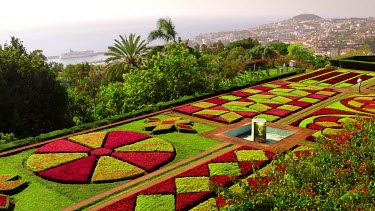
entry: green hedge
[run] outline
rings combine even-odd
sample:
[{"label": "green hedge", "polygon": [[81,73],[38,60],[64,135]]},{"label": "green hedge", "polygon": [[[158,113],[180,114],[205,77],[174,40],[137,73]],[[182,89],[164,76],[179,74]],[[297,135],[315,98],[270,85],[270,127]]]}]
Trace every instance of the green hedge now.
[{"label": "green hedge", "polygon": [[161,102],[156,104],[150,105],[146,105],[139,109],[125,114],[116,115],[108,118],[96,121],[91,123],[87,123],[69,128],[53,131],[46,133],[40,135],[35,137],[30,137],[18,140],[12,141],[12,142],[0,145],[0,152],[2,152],[13,149],[28,145],[37,143],[59,137],[71,134],[109,124],[121,121],[135,117],[174,107],[192,102],[197,101],[230,92],[250,86],[258,84],[264,83],[302,73],[307,69],[297,68],[292,71],[278,75],[271,76],[258,81],[253,82],[244,84],[235,84],[229,88],[220,90],[210,93],[197,93],[191,96],[185,96],[178,99],[166,102]]},{"label": "green hedge", "polygon": [[339,63],[340,63],[340,67],[343,68],[351,69],[364,70],[375,71],[375,62],[355,61],[357,60],[340,60]]},{"label": "green hedge", "polygon": [[339,67],[344,68],[351,69],[366,70],[375,71],[375,56],[351,56],[347,57],[343,57],[338,59],[331,59],[330,62],[331,66]]}]

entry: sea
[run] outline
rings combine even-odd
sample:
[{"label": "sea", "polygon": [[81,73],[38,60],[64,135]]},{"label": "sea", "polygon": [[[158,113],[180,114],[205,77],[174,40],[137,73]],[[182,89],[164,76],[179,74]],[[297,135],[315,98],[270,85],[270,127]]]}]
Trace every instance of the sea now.
[{"label": "sea", "polygon": [[[54,59],[49,59],[49,61],[59,62],[65,65],[85,62],[98,63],[105,60],[104,54],[88,57],[61,59],[56,57],[71,50],[75,51],[92,50],[96,52],[105,52],[109,46],[114,44],[114,39],[118,39],[120,35],[128,35],[132,33],[139,35],[144,39],[147,39],[148,33],[157,28],[156,27],[157,18],[153,18],[130,18],[119,20],[104,21],[98,20],[91,22],[79,22],[72,24],[59,24],[41,27],[29,27],[24,29],[12,30],[2,29],[0,32],[0,46],[9,41],[11,36],[19,38],[28,51],[38,50],[42,50],[44,55]],[[246,15],[231,17],[204,17],[200,16],[182,17],[171,18],[180,37],[184,40],[188,39],[192,40],[201,33],[207,33],[227,31],[233,31],[246,29],[269,23],[285,20],[285,17],[254,17]],[[155,41],[150,43],[150,46],[162,44],[162,41]]]}]

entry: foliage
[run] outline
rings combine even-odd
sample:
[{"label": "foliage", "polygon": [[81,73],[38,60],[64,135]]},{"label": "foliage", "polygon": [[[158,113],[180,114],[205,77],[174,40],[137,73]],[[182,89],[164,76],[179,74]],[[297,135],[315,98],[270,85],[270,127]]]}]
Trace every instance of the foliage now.
[{"label": "foliage", "polygon": [[310,210],[370,210],[374,208],[375,187],[374,182],[375,177],[373,173],[375,168],[373,155],[375,147],[373,127],[375,126],[375,121],[360,120],[360,123],[349,123],[345,126],[345,130],[338,134],[329,138],[326,137],[319,140],[319,144],[310,157],[303,157],[299,160],[282,158],[278,161],[279,165],[284,165],[281,170],[268,171],[267,176],[272,178],[271,183],[267,186],[263,186],[256,190],[244,185],[246,191],[242,193],[227,192],[227,198],[230,199],[230,210],[277,210]]},{"label": "foliage", "polygon": [[17,139],[13,133],[8,133],[10,134],[5,133],[5,134],[0,132],[0,145],[3,144],[8,143],[12,141],[17,140]]},{"label": "foliage", "polygon": [[226,48],[230,50],[237,47],[241,47],[245,49],[250,49],[256,46],[260,45],[258,41],[249,37],[244,39],[232,42],[227,45]]},{"label": "foliage", "polygon": [[132,67],[138,67],[142,62],[141,56],[143,56],[147,53],[148,49],[146,40],[141,40],[141,35],[136,36],[136,35],[132,33],[128,36],[124,36],[120,35],[120,40],[115,39],[115,44],[112,46],[108,46],[108,52],[105,53],[106,56],[110,56],[106,59],[107,66],[105,68],[106,73],[104,77],[104,82],[108,83],[112,81],[122,81],[122,74],[128,71]]},{"label": "foliage", "polygon": [[0,47],[0,103],[0,119],[5,121],[0,121],[0,131],[7,133],[13,133],[18,137],[26,137],[61,128],[70,125],[71,121],[69,121],[66,115],[67,105],[67,96],[65,88],[56,80],[56,74],[50,67],[46,61],[44,55],[39,51],[28,53],[20,40],[12,36],[10,44],[7,43]]},{"label": "foliage", "polygon": [[267,46],[269,46],[273,48],[281,55],[286,55],[288,54],[288,50],[287,49],[290,44],[288,44],[280,42],[275,42],[277,43],[272,43]]},{"label": "foliage", "polygon": [[314,52],[311,50],[309,50],[302,45],[304,44],[296,42],[298,43],[294,43],[288,46],[288,55],[297,60],[308,63],[313,63],[314,61]]},{"label": "foliage", "polygon": [[158,39],[162,39],[167,42],[171,41],[176,42],[177,34],[175,27],[172,21],[169,17],[165,17],[167,18],[159,18],[157,22],[157,29],[149,33],[148,40],[151,41]]},{"label": "foliage", "polygon": [[166,51],[154,56],[138,69],[132,68],[129,73],[124,74],[125,83],[121,83],[111,84],[106,87],[102,87],[100,94],[104,98],[107,103],[102,105],[101,111],[111,115],[115,114],[124,113],[131,110],[136,109],[143,105],[150,104],[176,99],[182,96],[211,89],[205,83],[204,77],[199,67],[198,62],[195,56],[190,54],[184,43],[169,44]]}]

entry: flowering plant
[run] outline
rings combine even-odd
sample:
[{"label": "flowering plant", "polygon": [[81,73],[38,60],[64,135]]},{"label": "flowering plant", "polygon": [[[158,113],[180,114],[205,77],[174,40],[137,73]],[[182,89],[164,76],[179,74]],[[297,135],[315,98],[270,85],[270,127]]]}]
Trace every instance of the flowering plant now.
[{"label": "flowering plant", "polygon": [[242,193],[226,191],[226,196],[229,200],[231,210],[272,210],[276,207],[281,210],[333,210],[370,210],[375,206],[374,202],[375,192],[375,177],[374,173],[375,169],[375,157],[373,156],[375,152],[375,133],[373,129],[375,126],[375,119],[360,119],[355,122],[350,122],[345,126],[343,131],[337,135],[329,137],[322,137],[318,140],[318,144],[313,153],[299,153],[300,159],[291,159],[286,156],[277,160],[279,168],[283,171],[268,171],[267,177],[273,178],[268,185],[259,186],[257,190],[248,185]]}]

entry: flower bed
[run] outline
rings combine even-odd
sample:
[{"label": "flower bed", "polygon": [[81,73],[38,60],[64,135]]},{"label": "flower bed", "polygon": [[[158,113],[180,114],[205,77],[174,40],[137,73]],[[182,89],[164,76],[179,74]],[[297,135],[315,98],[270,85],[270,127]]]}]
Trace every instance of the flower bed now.
[{"label": "flower bed", "polygon": [[[228,188],[231,191],[236,193],[243,194],[244,192],[244,187],[249,186],[253,190],[257,190],[260,188],[264,189],[272,180],[269,176],[270,172],[279,171],[285,173],[286,168],[285,164],[276,163],[274,160],[272,163],[261,169],[256,174],[252,174],[249,176],[241,180],[240,183],[237,183]],[[222,193],[215,197],[207,199],[207,200],[202,202],[191,209],[192,210],[206,210],[207,207],[210,210],[220,210],[226,206],[230,205],[230,201],[226,201]],[[286,157],[290,157],[297,160],[303,159],[306,157],[311,156],[312,152],[315,149],[312,147],[307,147],[303,146],[295,149],[291,152],[286,155]],[[250,157],[247,155],[242,155],[245,160],[250,159],[261,159],[259,160],[268,159],[260,153],[253,153]],[[241,149],[240,151],[236,151],[237,156],[242,154]]]},{"label": "flower bed", "polygon": [[[259,150],[245,146],[224,154],[192,169],[186,171],[172,178],[134,194],[106,207],[100,210],[148,210],[151,206],[153,210],[188,210],[208,199],[213,195],[213,185],[228,185],[232,183],[231,180],[235,178],[245,178],[252,170],[252,162],[256,166],[261,166],[272,159],[275,153],[266,151]],[[154,199],[165,198],[164,203],[154,202]],[[199,205],[204,207],[214,205],[211,203],[206,203],[206,205]]]},{"label": "flower bed", "polygon": [[327,73],[332,71],[335,69],[327,69],[329,68],[321,70],[320,70],[310,73],[297,77],[294,77],[294,78],[287,80],[293,82],[298,82],[311,78]]},{"label": "flower bed", "polygon": [[0,210],[8,210],[9,204],[9,196],[1,194],[0,195]]},{"label": "flower bed", "polygon": [[147,118],[145,121],[145,125],[144,130],[147,131],[152,131],[153,134],[158,134],[171,132],[176,131],[184,133],[197,133],[197,131],[192,127],[193,123],[193,122],[187,119],[184,119],[180,117],[173,117],[175,118],[170,118],[162,121],[158,118]]},{"label": "flower bed", "polygon": [[334,87],[340,88],[343,87],[349,87],[354,86],[357,84],[357,80],[360,75],[363,81],[365,81],[370,79],[374,77],[371,73],[361,72],[354,72],[351,70],[339,70],[325,69],[323,70],[315,71],[315,72],[307,74],[294,78],[288,79],[288,81],[294,82],[298,82],[308,84],[313,84],[321,86]]},{"label": "flower bed", "polygon": [[[45,179],[63,183],[96,183],[114,181],[134,178],[159,168],[174,159],[175,155],[175,149],[171,144],[159,138],[153,138],[146,134],[128,131],[113,131],[106,133],[97,133],[81,135],[69,138],[69,140],[58,140],[45,145],[36,150],[36,154],[31,155],[26,161],[26,165],[39,176]],[[63,143],[67,143],[67,147],[62,147],[60,152],[57,147]],[[77,146],[77,152],[72,152],[74,146]],[[98,139],[99,135],[103,140]],[[83,149],[88,152],[83,153]],[[94,138],[93,142],[90,138]]]},{"label": "flower bed", "polygon": [[355,121],[357,116],[371,116],[375,115],[375,110],[372,108],[375,108],[375,95],[370,94],[368,95],[356,95],[343,99],[339,102],[334,103],[324,108],[321,108],[291,123],[291,125],[306,128],[317,130],[320,131],[313,135],[315,136],[324,135],[329,136],[339,132],[342,128],[342,123],[350,121]]},{"label": "flower bed", "polygon": [[338,93],[332,89],[318,86],[293,83],[290,82],[276,81],[232,92],[232,95],[226,95],[187,105],[176,108],[175,111],[201,118],[229,124],[240,120],[247,117],[253,118],[258,115],[266,115],[268,121],[275,121],[297,111],[301,108],[305,108],[328,98]]}]

